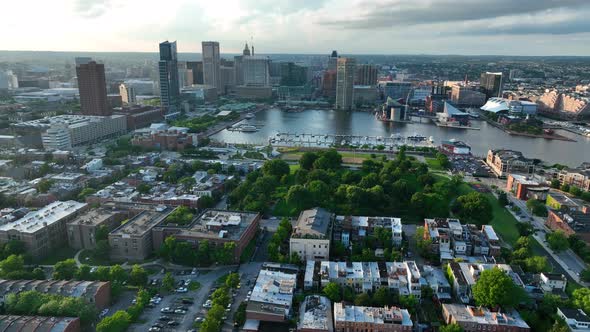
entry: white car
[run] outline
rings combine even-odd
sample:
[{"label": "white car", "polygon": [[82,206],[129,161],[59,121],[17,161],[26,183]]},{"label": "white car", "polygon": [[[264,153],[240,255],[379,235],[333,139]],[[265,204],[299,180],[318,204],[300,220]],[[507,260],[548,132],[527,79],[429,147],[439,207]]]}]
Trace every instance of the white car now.
[{"label": "white car", "polygon": [[181,287],[177,289],[176,292],[179,293],[184,293],[188,292],[188,289],[185,287]]}]

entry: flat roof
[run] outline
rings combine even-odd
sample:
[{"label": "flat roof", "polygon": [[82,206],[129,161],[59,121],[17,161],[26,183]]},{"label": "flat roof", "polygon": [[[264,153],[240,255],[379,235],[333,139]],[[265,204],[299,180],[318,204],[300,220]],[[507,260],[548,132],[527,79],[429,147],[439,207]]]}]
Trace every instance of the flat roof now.
[{"label": "flat roof", "polygon": [[101,207],[89,211],[77,217],[73,220],[67,223],[69,224],[82,225],[91,225],[95,226],[101,224],[110,218],[118,212],[120,211],[109,209],[111,210]]},{"label": "flat roof", "polygon": [[75,317],[57,317],[35,316],[4,315],[0,315],[0,330],[6,332],[28,331],[43,332],[58,332],[69,331],[71,325],[78,321],[77,326],[79,326],[79,318]]},{"label": "flat roof", "polygon": [[326,330],[330,331],[333,330],[332,324],[331,305],[329,299],[323,296],[315,295],[306,296],[301,306],[301,311],[298,325],[298,329],[322,330]]},{"label": "flat roof", "polygon": [[151,231],[153,227],[165,219],[173,210],[172,208],[163,205],[159,205],[142,211],[128,221],[111,232],[110,235],[120,235],[123,237],[135,235],[141,236],[146,233]]},{"label": "flat roof", "polygon": [[301,211],[296,224],[293,229],[292,238],[299,238],[307,236],[314,236],[323,238],[327,236],[333,214],[322,208],[315,208],[313,209]]},{"label": "flat roof", "polygon": [[517,311],[513,311],[498,313],[489,311],[487,308],[481,307],[478,308],[470,306],[458,304],[443,304],[443,310],[446,310],[456,321],[461,322],[477,323],[483,325],[490,325],[513,326],[524,328],[530,328],[527,324],[520,316]]},{"label": "flat roof", "polygon": [[393,324],[407,326],[413,326],[413,322],[407,309],[403,309],[396,307],[374,307],[352,306],[347,306],[340,302],[334,304],[334,320],[340,322],[359,322],[379,324]]},{"label": "flat roof", "polygon": [[39,210],[30,212],[20,219],[8,224],[0,225],[0,231],[4,231],[15,230],[24,233],[34,233],[43,228],[53,224],[73,214],[86,207],[89,204],[74,201],[56,201],[44,207]]}]

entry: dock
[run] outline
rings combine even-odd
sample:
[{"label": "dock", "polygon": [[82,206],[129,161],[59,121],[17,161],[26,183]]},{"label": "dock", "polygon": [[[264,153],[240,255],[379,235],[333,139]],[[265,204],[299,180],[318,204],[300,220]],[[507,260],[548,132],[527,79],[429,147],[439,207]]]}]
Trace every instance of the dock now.
[{"label": "dock", "polygon": [[363,147],[372,147],[383,146],[383,149],[393,150],[396,147],[404,145],[410,146],[435,147],[434,143],[426,137],[417,135],[404,137],[400,135],[393,135],[389,137],[375,136],[350,135],[328,134],[294,133],[280,132],[275,135],[270,137],[268,141],[270,145],[285,147],[338,147],[345,146],[362,148]]}]

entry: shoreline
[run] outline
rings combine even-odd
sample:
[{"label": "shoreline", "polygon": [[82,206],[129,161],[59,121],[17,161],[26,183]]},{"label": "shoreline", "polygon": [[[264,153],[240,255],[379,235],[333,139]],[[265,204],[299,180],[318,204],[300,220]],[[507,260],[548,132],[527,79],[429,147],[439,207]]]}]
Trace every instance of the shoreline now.
[{"label": "shoreline", "polygon": [[483,119],[491,125],[501,130],[510,135],[516,136],[520,136],[534,138],[540,138],[553,140],[557,140],[571,142],[577,142],[576,140],[557,134],[551,134],[553,135],[545,134],[533,134],[520,132],[516,132],[505,128],[504,126],[492,121],[484,116]]}]

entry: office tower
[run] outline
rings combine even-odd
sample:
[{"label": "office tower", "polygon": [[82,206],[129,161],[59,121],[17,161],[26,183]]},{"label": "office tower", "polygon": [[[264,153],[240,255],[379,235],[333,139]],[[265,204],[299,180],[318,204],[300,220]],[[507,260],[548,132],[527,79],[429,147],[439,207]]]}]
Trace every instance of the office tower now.
[{"label": "office tower", "polygon": [[270,81],[269,64],[270,60],[266,57],[262,56],[245,56],[242,61],[243,71],[243,81],[244,85],[251,86],[270,86]]},{"label": "office tower", "polygon": [[104,64],[98,64],[94,61],[87,62],[76,66],[76,71],[80,98],[81,110],[84,115],[98,115],[103,116],[110,115],[112,110],[108,106],[105,73]]},{"label": "office tower", "polygon": [[127,104],[128,105],[135,104],[137,103],[136,94],[135,88],[133,86],[129,85],[122,83],[124,84],[120,84],[119,89],[120,95],[123,103]]},{"label": "office tower", "polygon": [[158,62],[161,105],[169,113],[175,111],[180,93],[179,88],[178,71],[177,50],[177,46],[176,42],[170,42],[166,41],[159,44],[160,57],[160,61]]},{"label": "office tower", "polygon": [[179,88],[182,88],[193,85],[193,74],[192,70],[188,68],[187,62],[178,62],[178,72]]},{"label": "office tower", "polygon": [[19,87],[18,83],[18,79],[16,75],[10,70],[9,70],[5,72],[4,71],[0,71],[0,90],[2,89],[6,90],[11,89],[16,89]]},{"label": "office tower", "polygon": [[338,54],[336,50],[333,50],[328,60],[328,66],[327,70],[330,71],[336,71],[337,67],[337,64]]},{"label": "office tower", "polygon": [[192,71],[192,76],[193,80],[192,84],[197,84],[199,85],[204,84],[203,77],[203,62],[201,61],[188,61],[187,63],[186,61],[187,68]]},{"label": "office tower", "polygon": [[373,65],[367,64],[362,64],[357,66],[355,74],[355,85],[367,85],[374,86],[377,82],[377,67]]},{"label": "office tower", "polygon": [[77,66],[83,64],[88,64],[93,59],[90,57],[75,57],[75,65]]},{"label": "office tower", "polygon": [[238,85],[243,85],[244,83],[243,63],[243,59],[246,57],[251,56],[251,53],[247,43],[246,42],[242,55],[236,56],[234,58],[234,72],[235,84]]},{"label": "office tower", "polygon": [[356,60],[353,58],[338,58],[337,63],[336,88],[336,109],[349,110],[353,109],[353,87],[355,67]]},{"label": "office tower", "polygon": [[203,71],[204,84],[213,86],[217,88],[218,92],[222,90],[220,76],[220,56],[219,43],[214,41],[202,41]]},{"label": "office tower", "polygon": [[292,62],[281,62],[280,73],[281,78],[280,85],[287,86],[300,86],[305,85],[308,81],[308,67],[296,64]]},{"label": "office tower", "polygon": [[498,72],[494,73],[492,72],[481,73],[480,82],[480,90],[485,94],[487,99],[494,97],[501,97],[503,81],[502,80],[502,73]]}]

